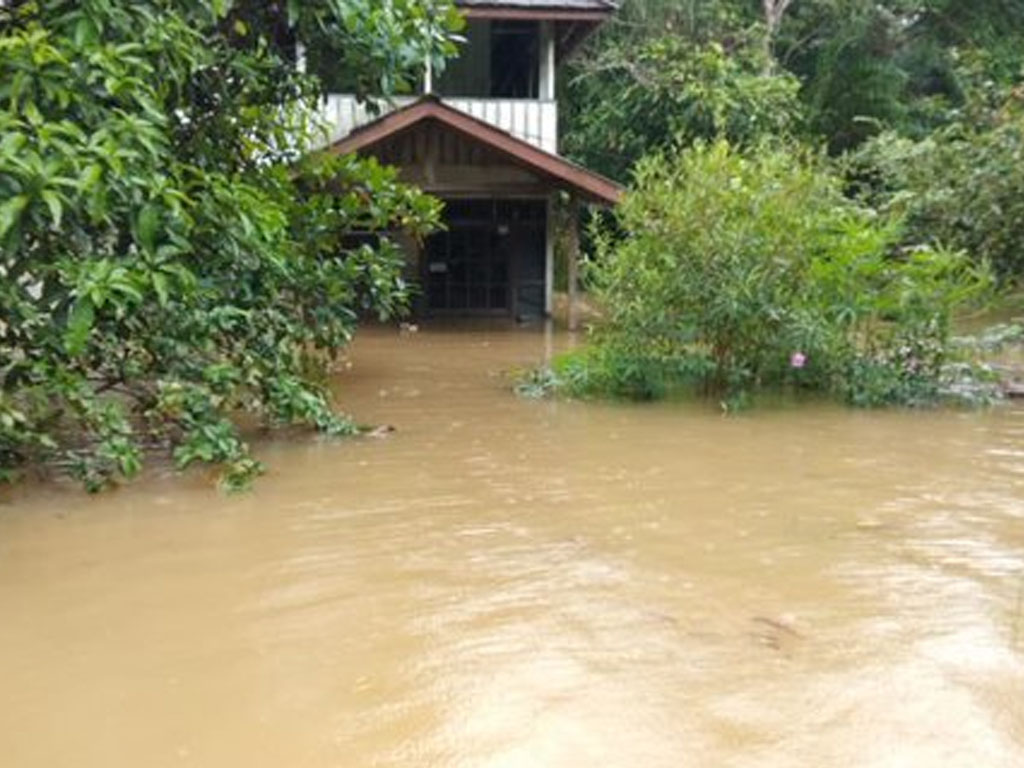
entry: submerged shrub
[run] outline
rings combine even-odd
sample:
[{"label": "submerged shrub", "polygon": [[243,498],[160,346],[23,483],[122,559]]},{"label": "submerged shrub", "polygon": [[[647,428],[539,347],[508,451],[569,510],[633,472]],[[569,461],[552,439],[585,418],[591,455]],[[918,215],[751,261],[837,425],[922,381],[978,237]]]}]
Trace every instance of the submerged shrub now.
[{"label": "submerged shrub", "polygon": [[820,155],[798,147],[765,144],[748,151],[737,150],[725,141],[647,158],[638,165],[635,184],[617,212],[619,238],[599,229],[594,234],[596,253],[588,267],[588,278],[607,314],[587,350],[560,361],[554,370],[568,390],[650,399],[685,385],[731,399],[761,388],[787,386],[835,393],[857,404],[922,403],[936,398],[941,370],[949,355],[950,316],[957,305],[979,294],[988,283],[987,273],[957,252],[928,248],[898,250],[902,224],[844,197],[840,179]]}]

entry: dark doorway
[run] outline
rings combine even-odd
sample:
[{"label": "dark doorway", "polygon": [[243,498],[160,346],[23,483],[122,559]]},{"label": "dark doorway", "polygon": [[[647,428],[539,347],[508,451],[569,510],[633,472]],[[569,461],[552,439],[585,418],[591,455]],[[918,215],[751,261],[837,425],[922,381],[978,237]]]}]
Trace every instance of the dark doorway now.
[{"label": "dark doorway", "polygon": [[544,200],[453,200],[446,204],[446,230],[432,236],[426,241],[422,263],[423,307],[427,313],[476,314],[514,314],[521,317],[539,316],[544,313],[545,235],[546,206]]},{"label": "dark doorway", "polygon": [[536,99],[539,95],[539,24],[535,21],[494,21],[491,30],[491,97]]}]

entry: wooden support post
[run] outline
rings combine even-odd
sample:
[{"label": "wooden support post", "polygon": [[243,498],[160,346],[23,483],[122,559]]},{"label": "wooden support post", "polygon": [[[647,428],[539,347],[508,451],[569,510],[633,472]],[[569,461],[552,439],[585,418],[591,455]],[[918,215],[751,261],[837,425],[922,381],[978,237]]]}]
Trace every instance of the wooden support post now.
[{"label": "wooden support post", "polygon": [[546,318],[551,319],[553,312],[555,243],[558,230],[558,223],[555,218],[558,212],[557,201],[557,193],[550,193],[546,201],[545,224],[545,280],[544,313]]},{"label": "wooden support post", "polygon": [[568,302],[567,315],[567,325],[570,332],[576,332],[579,326],[578,305],[578,273],[580,253],[579,230],[579,204],[576,198],[572,197],[568,205],[566,253],[567,263],[567,298]]}]

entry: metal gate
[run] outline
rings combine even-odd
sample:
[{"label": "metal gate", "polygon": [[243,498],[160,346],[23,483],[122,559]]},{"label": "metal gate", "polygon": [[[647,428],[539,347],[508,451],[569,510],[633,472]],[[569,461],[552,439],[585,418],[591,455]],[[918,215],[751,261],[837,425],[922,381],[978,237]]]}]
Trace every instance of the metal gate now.
[{"label": "metal gate", "polygon": [[545,249],[544,245],[546,208],[544,200],[455,200],[447,202],[446,217],[447,230],[431,236],[426,242],[422,261],[425,308],[429,313],[500,314],[532,315],[543,311]]}]

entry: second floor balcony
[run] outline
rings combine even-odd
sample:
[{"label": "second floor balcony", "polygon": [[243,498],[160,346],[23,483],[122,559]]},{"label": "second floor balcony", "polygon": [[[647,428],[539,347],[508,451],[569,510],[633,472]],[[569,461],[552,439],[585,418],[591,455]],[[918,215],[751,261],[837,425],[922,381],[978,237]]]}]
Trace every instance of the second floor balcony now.
[{"label": "second floor balcony", "polygon": [[[557,154],[558,142],[557,103],[551,100],[503,99],[493,98],[441,97],[444,103],[467,114],[504,130],[516,137],[552,154]],[[378,105],[378,110],[374,111],[365,103],[358,102],[353,96],[344,94],[329,94],[323,103],[321,115],[328,126],[328,143],[332,143],[346,136],[353,130],[362,126],[395,109],[408,105],[418,97],[399,97]]]},{"label": "second floor balcony", "polygon": [[[493,125],[549,153],[556,154],[558,147],[558,112],[555,97],[555,47],[553,23],[549,21],[470,19],[464,34],[466,41],[458,55],[437,78],[426,72],[420,92],[436,94],[449,106]],[[377,101],[375,107],[354,98],[348,91],[343,76],[331,70],[329,53],[310,51],[308,64],[321,78],[329,91],[322,108],[322,116],[328,126],[328,142],[334,142],[389,111],[403,107],[418,98],[419,94]]]}]

